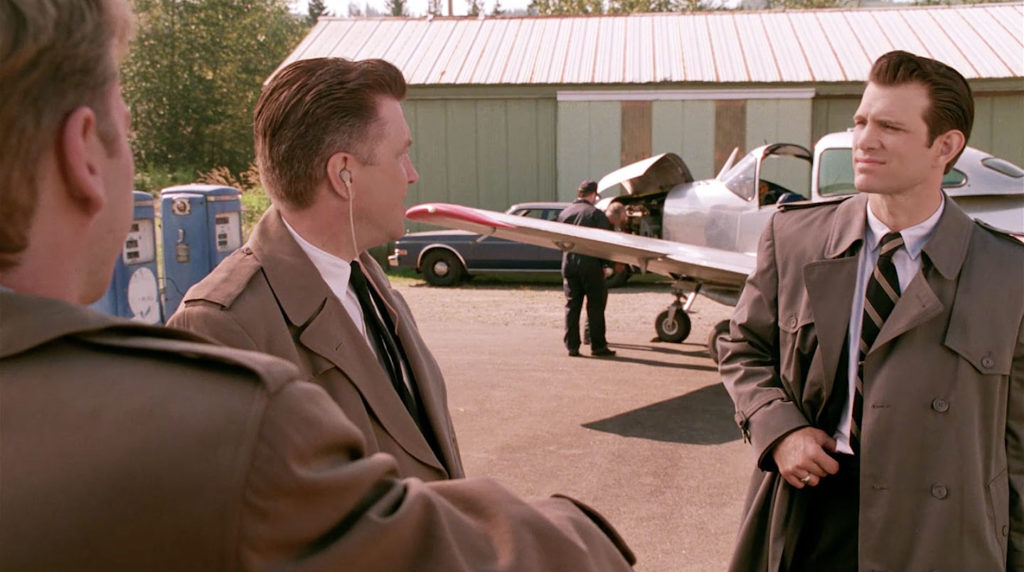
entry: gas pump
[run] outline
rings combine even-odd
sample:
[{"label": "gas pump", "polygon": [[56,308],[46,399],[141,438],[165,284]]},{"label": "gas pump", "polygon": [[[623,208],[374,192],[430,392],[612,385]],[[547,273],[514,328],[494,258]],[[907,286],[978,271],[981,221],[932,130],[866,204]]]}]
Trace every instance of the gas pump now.
[{"label": "gas pump", "polygon": [[162,320],[158,282],[154,216],[154,199],[149,193],[133,190],[134,210],[133,219],[120,256],[116,263],[110,286],[102,298],[93,304],[93,308],[106,313],[151,324],[161,324]]},{"label": "gas pump", "polygon": [[242,237],[240,191],[232,187],[195,184],[165,188],[161,192],[161,201],[164,273],[163,308],[165,317],[173,314],[187,290],[207,275],[212,269],[241,245]]}]

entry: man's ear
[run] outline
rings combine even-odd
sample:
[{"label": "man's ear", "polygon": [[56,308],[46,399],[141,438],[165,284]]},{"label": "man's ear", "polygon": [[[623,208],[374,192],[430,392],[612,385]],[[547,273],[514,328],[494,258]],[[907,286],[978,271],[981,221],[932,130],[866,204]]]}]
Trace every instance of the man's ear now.
[{"label": "man's ear", "polygon": [[70,198],[91,214],[100,210],[104,204],[105,196],[102,168],[102,159],[108,154],[98,132],[97,119],[93,110],[87,107],[79,107],[71,112],[65,120],[59,132],[57,148],[57,160]]},{"label": "man's ear", "polygon": [[938,152],[937,160],[944,166],[963,149],[966,143],[966,139],[964,135],[960,130],[952,129],[937,137],[934,143]]},{"label": "man's ear", "polygon": [[353,178],[352,169],[357,160],[351,155],[344,152],[337,152],[328,159],[326,175],[331,190],[343,199],[348,200],[351,198],[351,189]]}]

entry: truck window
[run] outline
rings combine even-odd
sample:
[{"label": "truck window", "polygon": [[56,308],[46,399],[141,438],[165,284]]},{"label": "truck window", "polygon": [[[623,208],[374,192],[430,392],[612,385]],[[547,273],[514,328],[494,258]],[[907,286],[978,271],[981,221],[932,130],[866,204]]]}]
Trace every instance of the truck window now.
[{"label": "truck window", "polygon": [[852,150],[848,148],[834,148],[823,151],[820,156],[818,174],[818,191],[821,196],[832,196],[855,193],[854,174],[852,164]]}]

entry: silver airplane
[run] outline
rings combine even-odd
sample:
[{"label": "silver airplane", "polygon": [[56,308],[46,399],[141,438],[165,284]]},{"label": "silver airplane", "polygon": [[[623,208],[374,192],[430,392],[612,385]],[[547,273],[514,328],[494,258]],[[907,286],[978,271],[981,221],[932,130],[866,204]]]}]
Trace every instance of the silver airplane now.
[{"label": "silver airplane", "polygon": [[[626,207],[627,220],[620,233],[516,216],[458,205],[435,203],[414,206],[406,212],[407,219],[593,256],[630,265],[640,272],[652,272],[672,278],[672,302],[655,319],[655,330],[662,341],[681,342],[690,335],[691,321],[687,315],[699,295],[734,307],[747,277],[754,270],[758,238],[772,213],[790,202],[836,200],[854,192],[850,132],[826,135],[817,144],[813,153],[800,145],[781,143],[756,147],[735,163],[736,150],[714,179],[695,181],[685,163],[674,153],[657,155],[616,170],[599,180],[600,209],[618,201]],[[943,180],[944,191],[976,219],[1009,231],[1024,242],[1024,169],[968,146],[951,172]],[[721,321],[708,334],[707,345],[710,356],[717,361],[717,340],[728,332],[728,321]]]}]

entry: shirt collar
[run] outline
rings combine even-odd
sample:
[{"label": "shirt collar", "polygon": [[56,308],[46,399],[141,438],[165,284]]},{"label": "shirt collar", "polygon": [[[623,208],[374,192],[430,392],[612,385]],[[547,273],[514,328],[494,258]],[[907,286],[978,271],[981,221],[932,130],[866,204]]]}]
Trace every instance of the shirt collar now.
[{"label": "shirt collar", "polygon": [[319,272],[321,276],[329,286],[340,298],[347,290],[351,272],[351,262],[335,256],[317,247],[303,238],[285,219],[280,217],[285,227]]},{"label": "shirt collar", "polygon": [[[920,223],[900,231],[906,249],[912,260],[917,260],[924,246],[933,233],[945,208],[945,197],[935,212],[928,218]],[[893,232],[871,212],[870,204],[866,202],[867,224],[865,231],[865,244],[873,254],[877,254],[881,240],[886,233]]]}]

